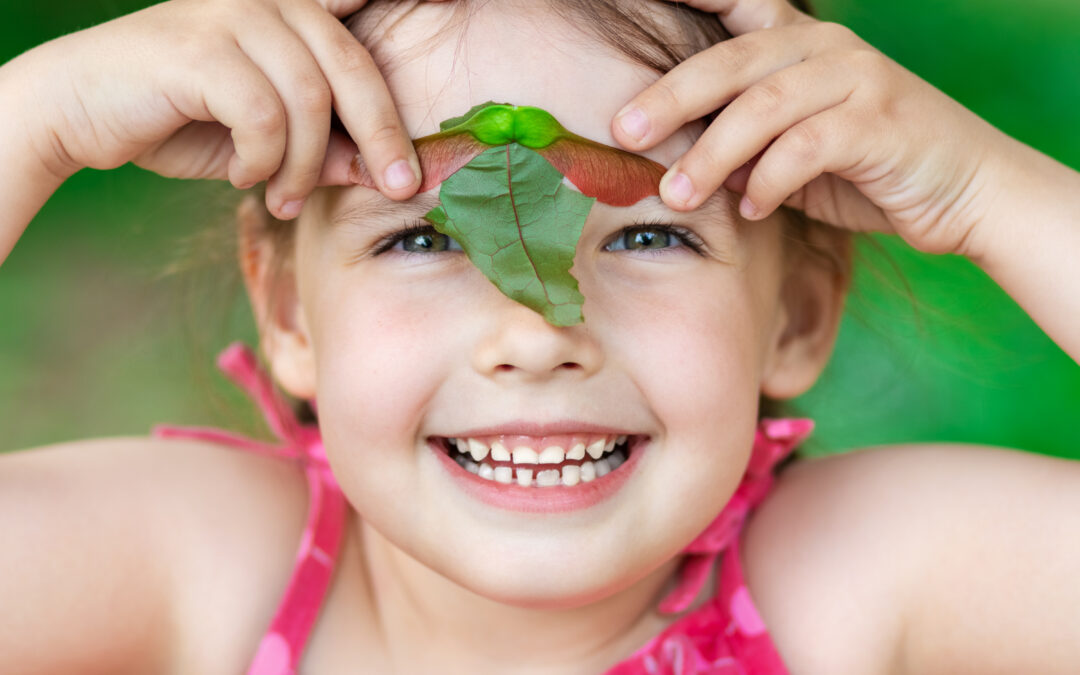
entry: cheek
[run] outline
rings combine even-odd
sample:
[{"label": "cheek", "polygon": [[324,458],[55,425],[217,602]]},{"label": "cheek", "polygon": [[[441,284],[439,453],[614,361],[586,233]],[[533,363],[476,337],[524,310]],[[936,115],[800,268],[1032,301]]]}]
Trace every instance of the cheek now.
[{"label": "cheek", "polygon": [[743,464],[741,457],[756,421],[757,395],[760,385],[758,362],[759,345],[747,293],[718,286],[716,294],[690,293],[664,310],[654,307],[652,315],[658,319],[643,324],[637,342],[641,359],[652,357],[654,374],[641,384],[662,425],[667,447],[679,450],[681,471],[696,466],[700,480],[685,485],[703,505],[728,492],[717,487],[736,484]]},{"label": "cheek", "polygon": [[437,283],[421,274],[406,279],[381,269],[331,268],[319,274],[304,294],[316,359],[320,420],[328,452],[338,449],[355,457],[351,448],[363,448],[373,468],[406,458],[417,446],[417,435],[429,402],[454,366],[462,360],[463,321],[468,320],[468,293],[457,282]]},{"label": "cheek", "polygon": [[[761,310],[749,276],[732,268],[709,270],[699,274],[650,275],[650,279],[629,280],[624,276],[619,284],[595,283],[585,294],[596,299],[594,315],[603,316],[609,355],[636,381],[663,424],[673,430],[700,427],[702,421],[753,416],[756,404],[763,350]],[[586,312],[592,307],[587,299]]]}]

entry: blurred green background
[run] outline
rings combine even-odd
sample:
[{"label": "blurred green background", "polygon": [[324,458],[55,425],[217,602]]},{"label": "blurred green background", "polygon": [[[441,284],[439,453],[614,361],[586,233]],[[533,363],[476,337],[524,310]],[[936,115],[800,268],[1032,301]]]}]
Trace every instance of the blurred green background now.
[{"label": "blurred green background", "polygon": [[[198,234],[211,225],[226,233],[233,192],[223,185],[167,180],[129,166],[112,172],[83,171],[67,182],[41,212],[0,269],[0,451],[86,437],[146,433],[154,422],[223,424],[247,433],[262,433],[254,413],[212,367],[214,353],[235,338],[254,344],[254,329],[239,285],[214,274],[214,259],[165,275],[198,248]],[[889,254],[885,259],[865,245],[835,355],[820,383],[796,403],[819,424],[807,453],[821,454],[883,443],[924,440],[980,442],[1080,458],[1080,371],[990,279],[963,258],[919,255],[893,237],[877,237]],[[993,0],[817,0],[819,17],[847,24],[863,38],[1004,131],[1071,166],[1080,167],[1080,6],[1075,0],[1032,0],[1022,3]],[[58,35],[81,29],[151,4],[140,0],[58,0],[40,3],[0,1],[0,62]],[[890,259],[898,263],[901,277],[890,272]],[[917,303],[910,303],[904,284],[909,284]]]}]

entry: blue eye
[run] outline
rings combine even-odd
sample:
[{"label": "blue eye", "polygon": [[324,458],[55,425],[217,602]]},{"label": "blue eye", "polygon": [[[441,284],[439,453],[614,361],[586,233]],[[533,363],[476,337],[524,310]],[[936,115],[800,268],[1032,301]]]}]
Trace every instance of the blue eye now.
[{"label": "blue eye", "polygon": [[416,253],[421,254],[448,251],[462,251],[461,246],[450,236],[440,233],[429,225],[419,225],[402,230],[388,237],[383,245],[379,247],[378,253],[392,250],[411,254]]},{"label": "blue eye", "polygon": [[648,251],[653,252],[668,249],[685,247],[697,252],[699,251],[695,235],[686,230],[663,224],[641,224],[623,230],[603,249],[609,251]]}]

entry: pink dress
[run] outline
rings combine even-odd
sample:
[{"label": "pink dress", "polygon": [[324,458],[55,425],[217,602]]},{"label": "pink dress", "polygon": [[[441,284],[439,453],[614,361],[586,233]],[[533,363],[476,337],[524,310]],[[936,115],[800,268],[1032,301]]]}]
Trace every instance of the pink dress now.
[{"label": "pink dress", "polygon": [[[787,673],[745,583],[739,552],[739,535],[750,511],[764,499],[773,484],[773,467],[810,434],[814,423],[808,419],[762,419],[756,432],[752,455],[742,482],[715,520],[685,548],[678,586],[658,604],[660,613],[681,613],[689,607],[709,577],[717,557],[722,555],[717,593],[703,605],[681,617],[623,661],[610,668],[605,675],[767,675]],[[160,438],[195,438],[296,462],[305,472],[309,488],[309,511],[292,575],[273,619],[254,656],[248,675],[283,675],[296,673],[305,645],[331,581],[341,541],[348,505],[330,470],[317,426],[301,426],[247,346],[236,342],[220,354],[217,365],[256,401],[280,443],[270,445],[215,428],[156,426],[152,434]]]}]

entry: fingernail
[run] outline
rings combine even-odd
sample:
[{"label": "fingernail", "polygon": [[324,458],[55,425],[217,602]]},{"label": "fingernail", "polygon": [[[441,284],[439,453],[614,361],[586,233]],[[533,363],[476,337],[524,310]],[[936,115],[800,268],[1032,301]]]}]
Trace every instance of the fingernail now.
[{"label": "fingernail", "polygon": [[384,182],[387,188],[396,190],[410,186],[417,181],[418,177],[414,172],[408,161],[400,159],[388,166],[384,173]]},{"label": "fingernail", "polygon": [[649,130],[649,121],[646,115],[639,108],[633,107],[620,112],[617,117],[618,123],[624,132],[636,141],[641,141],[647,134]]},{"label": "fingernail", "polygon": [[666,181],[666,185],[662,186],[667,196],[674,201],[684,205],[690,202],[694,195],[694,189],[689,177],[680,171],[669,177],[665,177]]},{"label": "fingernail", "polygon": [[759,208],[748,198],[750,197],[744,195],[740,202],[740,212],[745,219],[754,219],[758,217],[759,213]]},{"label": "fingernail", "polygon": [[283,203],[279,211],[282,218],[288,220],[296,218],[300,214],[305,200],[294,200]]}]

